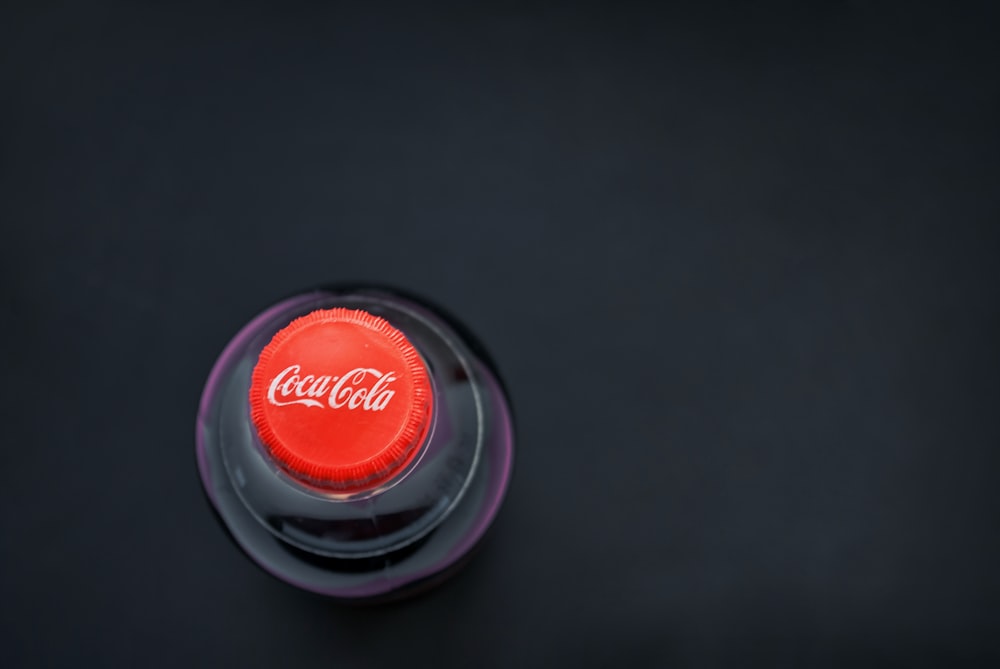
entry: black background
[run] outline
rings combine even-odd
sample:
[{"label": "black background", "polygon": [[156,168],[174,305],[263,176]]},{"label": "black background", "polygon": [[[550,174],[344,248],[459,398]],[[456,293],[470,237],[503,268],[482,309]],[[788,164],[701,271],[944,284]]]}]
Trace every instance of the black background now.
[{"label": "black background", "polygon": [[[952,666],[1000,663],[1000,494],[997,489],[1000,393],[997,22],[987,9],[840,2],[750,9],[741,5],[455,5],[449,8],[292,2],[270,7],[23,3],[0,13],[0,182],[3,447],[0,451],[2,665],[198,666],[225,660],[247,666]],[[511,391],[520,431],[515,476],[505,507],[478,557],[454,580],[418,599],[385,607],[345,608],[288,587],[256,569],[223,535],[201,493],[193,452],[194,417],[202,384],[224,343],[256,312],[297,289],[337,280],[388,283],[428,296],[459,315],[490,347]]]}]

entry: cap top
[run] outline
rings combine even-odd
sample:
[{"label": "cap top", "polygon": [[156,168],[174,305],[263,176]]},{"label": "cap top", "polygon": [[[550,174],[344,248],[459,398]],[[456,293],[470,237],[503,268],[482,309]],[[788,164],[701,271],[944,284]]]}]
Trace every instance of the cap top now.
[{"label": "cap top", "polygon": [[252,421],[264,446],[283,469],[297,479],[336,492],[356,492],[377,487],[401,473],[416,456],[429,428],[433,402],[428,372],[420,356],[403,334],[383,319],[361,310],[339,308],[318,310],[297,319],[278,332],[261,353],[253,371],[249,398]]}]

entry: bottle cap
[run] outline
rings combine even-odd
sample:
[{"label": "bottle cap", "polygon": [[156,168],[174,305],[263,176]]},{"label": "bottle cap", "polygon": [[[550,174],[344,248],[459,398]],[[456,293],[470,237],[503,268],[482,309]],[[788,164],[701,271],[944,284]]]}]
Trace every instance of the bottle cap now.
[{"label": "bottle cap", "polygon": [[360,310],[337,308],[316,311],[295,320],[276,334],[261,353],[252,374],[250,393],[251,418],[262,442],[279,465],[294,478],[331,491],[349,493],[375,488],[401,473],[416,456],[431,424],[433,397],[428,373],[422,358],[403,334],[383,319]]}]

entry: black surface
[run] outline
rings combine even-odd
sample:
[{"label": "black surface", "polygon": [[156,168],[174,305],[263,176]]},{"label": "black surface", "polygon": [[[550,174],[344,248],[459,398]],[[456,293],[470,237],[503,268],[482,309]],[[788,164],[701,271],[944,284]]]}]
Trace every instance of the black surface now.
[{"label": "black surface", "polygon": [[[841,3],[773,8],[478,5],[445,10],[327,7],[325,3],[284,3],[281,9],[23,3],[0,12],[0,203],[2,286],[1,665],[316,666],[986,666],[1000,662],[1000,493],[997,489],[1000,436],[997,21],[990,9]],[[457,314],[489,345],[512,393],[519,422],[518,466],[506,505],[481,553],[456,579],[417,600],[381,608],[344,609],[286,587],[249,564],[217,527],[199,489],[193,453],[194,416],[202,382],[228,338],[257,311],[300,287],[347,280],[395,284],[428,296]]]}]

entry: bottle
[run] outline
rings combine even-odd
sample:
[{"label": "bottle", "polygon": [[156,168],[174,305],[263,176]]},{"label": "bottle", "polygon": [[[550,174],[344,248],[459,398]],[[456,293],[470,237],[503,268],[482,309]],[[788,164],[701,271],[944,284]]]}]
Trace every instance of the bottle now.
[{"label": "bottle", "polygon": [[514,427],[506,394],[492,363],[476,340],[454,320],[417,298],[383,288],[335,287],[309,291],[281,301],[254,318],[227,345],[211,371],[201,398],[196,431],[197,462],[204,489],[222,524],[251,559],[274,576],[306,590],[346,600],[391,599],[434,584],[461,565],[496,516],[511,477]]}]

